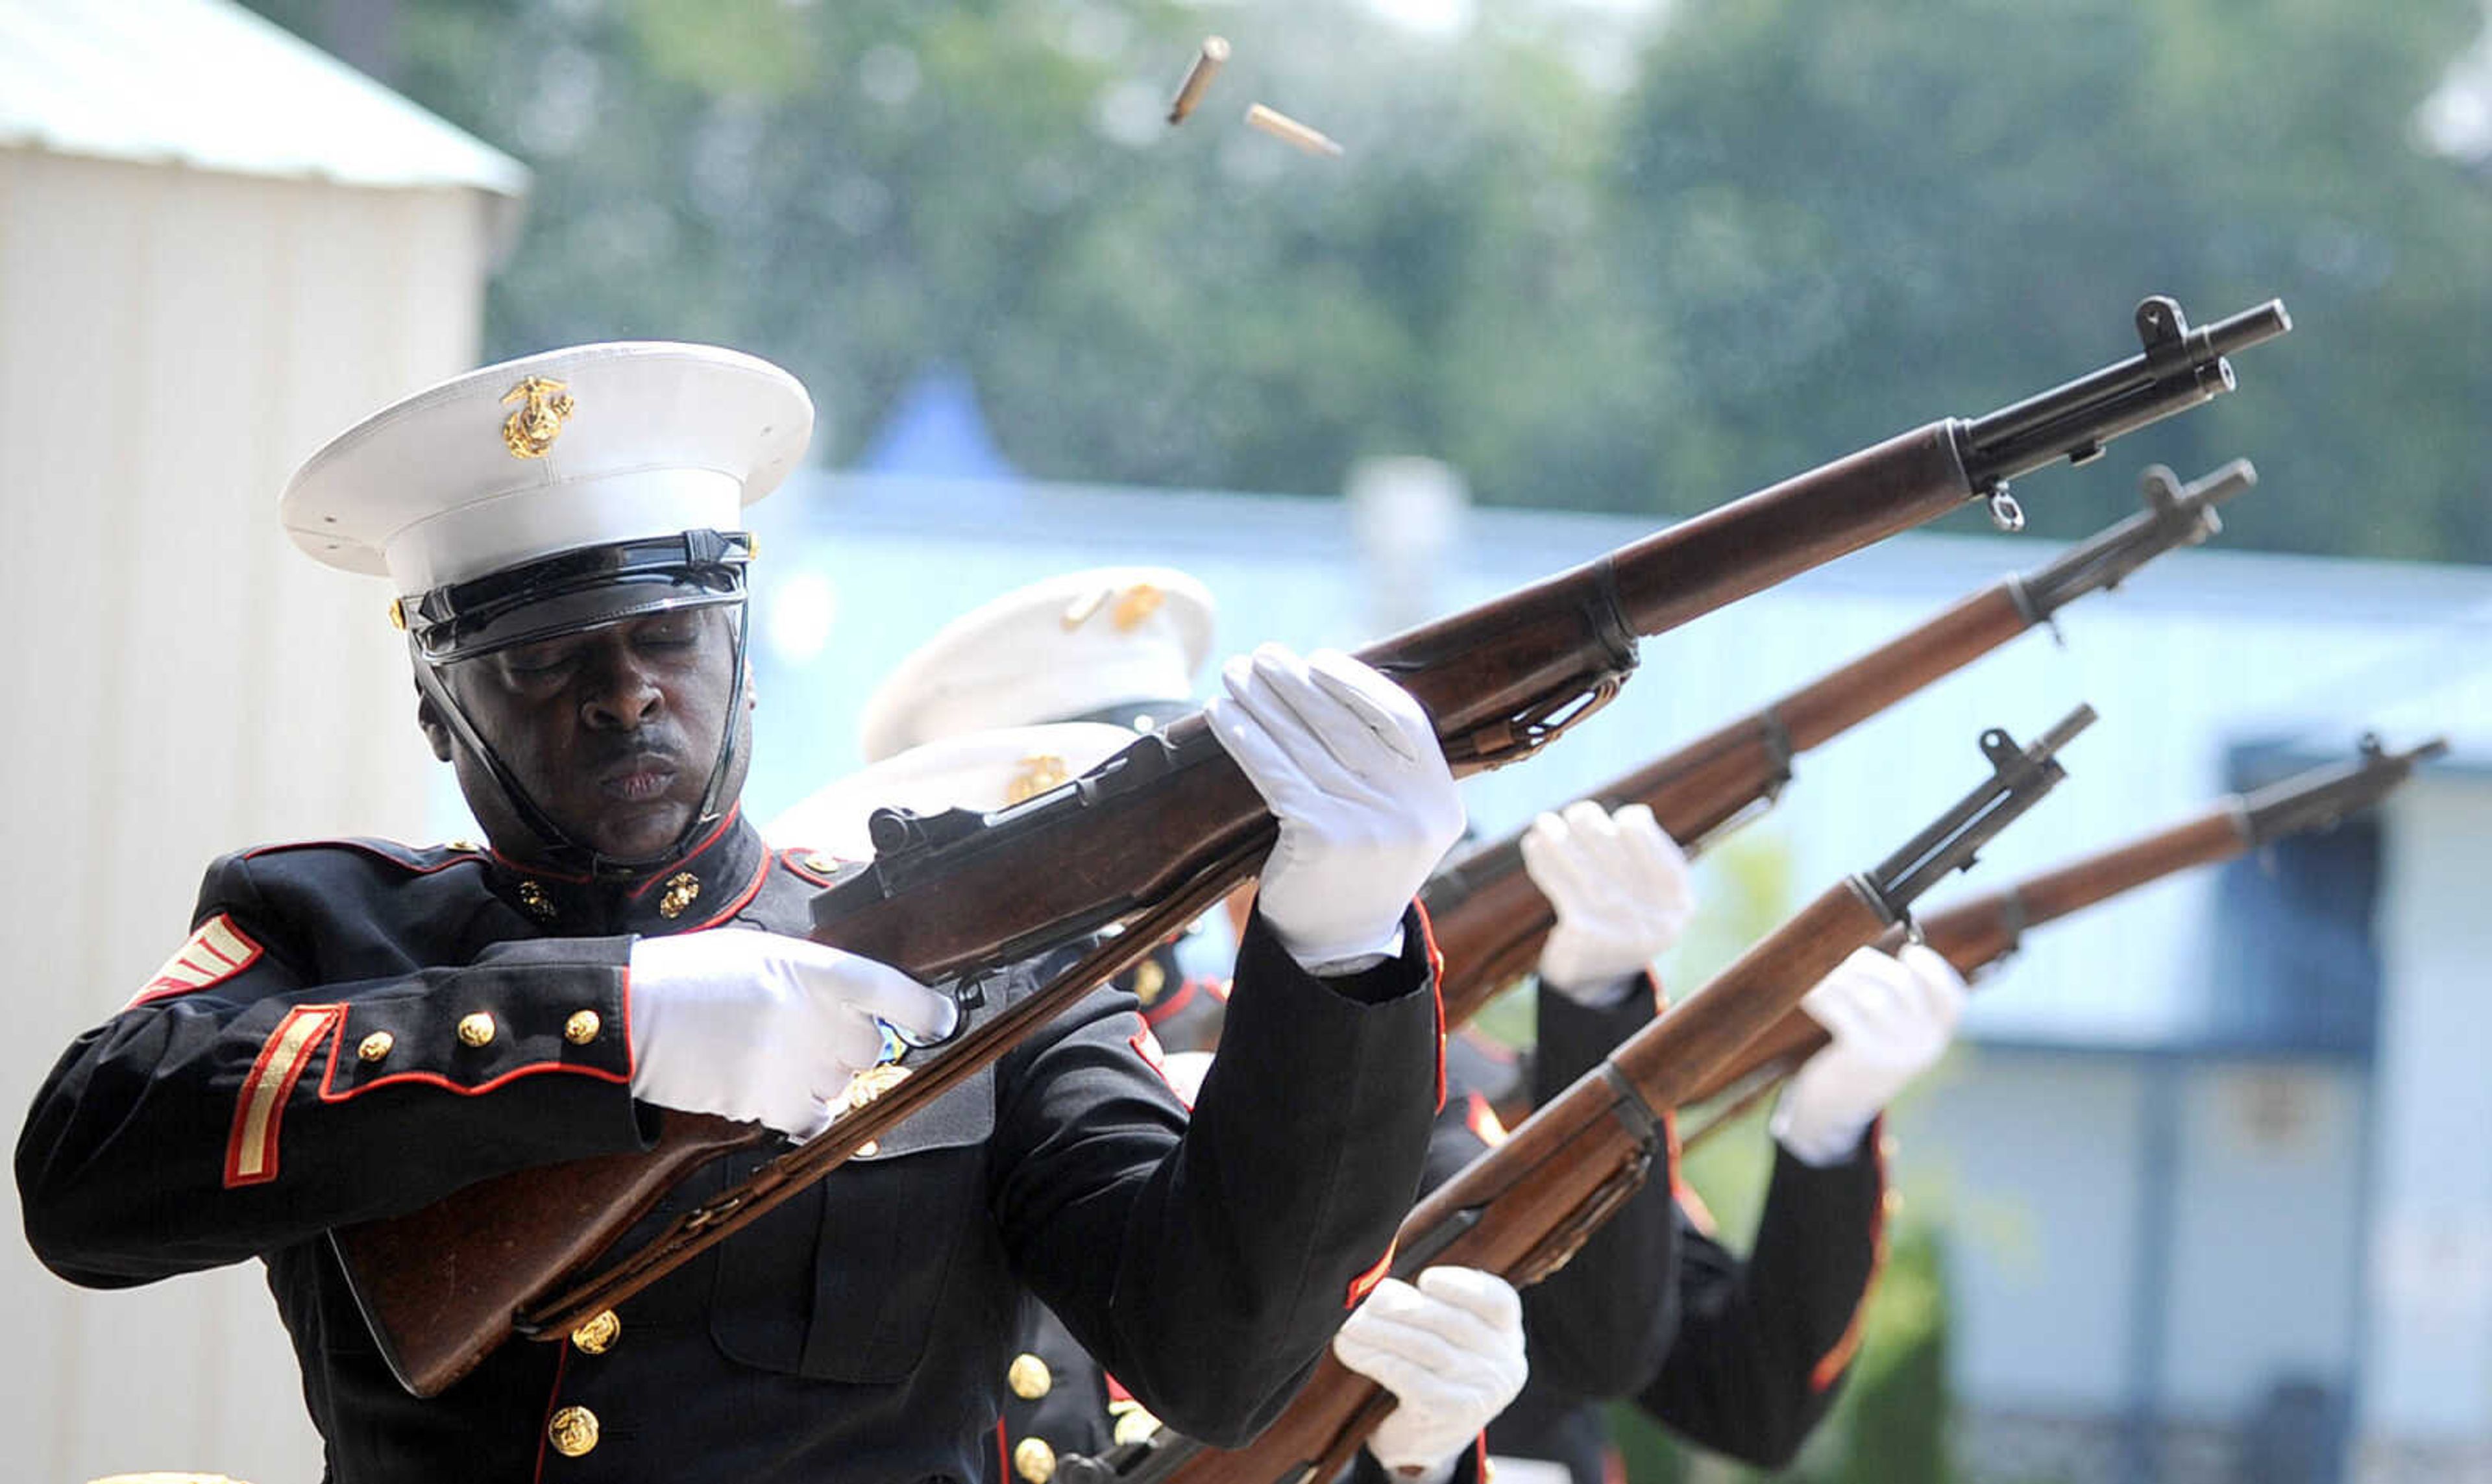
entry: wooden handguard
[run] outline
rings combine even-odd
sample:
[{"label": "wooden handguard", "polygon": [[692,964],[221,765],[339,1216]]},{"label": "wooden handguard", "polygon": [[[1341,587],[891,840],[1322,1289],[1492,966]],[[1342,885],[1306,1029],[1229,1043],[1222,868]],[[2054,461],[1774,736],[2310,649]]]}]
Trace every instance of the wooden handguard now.
[{"label": "wooden handguard", "polygon": [[[2013,952],[2026,930],[2069,915],[2125,892],[2181,871],[2237,857],[2250,847],[2239,807],[2225,806],[2173,827],[1942,909],[1915,915],[1922,940],[1969,979]],[[1825,1030],[1795,1006],[1736,1056],[1698,1083],[1685,1104],[1702,1103],[1739,1088],[1743,1108],[1830,1043]],[[1691,1145],[1724,1121],[1716,1118],[1687,1137]]]},{"label": "wooden handguard", "polygon": [[[1621,1088],[1621,1077],[1648,1110],[1666,1110],[1797,1001],[1809,986],[1889,926],[1884,910],[1865,888],[1848,879],[1829,889],[1700,990],[1675,1005],[1485,1153],[1423,1200],[1399,1228],[1397,1273],[1408,1278],[1419,1267],[1449,1263],[1490,1270],[1525,1286],[1556,1269],[1589,1230],[1579,1218],[1588,1206],[1617,1200],[1622,1175],[1637,1174],[1653,1152],[1641,1130],[1648,1124]],[[1297,1478],[1330,1479],[1391,1409],[1390,1395],[1327,1354],[1291,1406],[1246,1449],[1202,1449],[1168,1476],[1193,1484],[1267,1484]]]},{"label": "wooden handguard", "polygon": [[[1616,781],[1593,796],[1606,809],[1645,803],[1667,833],[1696,854],[1724,826],[1775,797],[1790,774],[1791,756],[1813,749],[2017,637],[2033,623],[2011,582],[2002,580],[1853,663]],[[1473,853],[1434,878],[1422,896],[1447,966],[1441,987],[1448,1024],[1460,1024],[1531,971],[1556,922],[1554,909],[1523,870],[1519,833]]]}]

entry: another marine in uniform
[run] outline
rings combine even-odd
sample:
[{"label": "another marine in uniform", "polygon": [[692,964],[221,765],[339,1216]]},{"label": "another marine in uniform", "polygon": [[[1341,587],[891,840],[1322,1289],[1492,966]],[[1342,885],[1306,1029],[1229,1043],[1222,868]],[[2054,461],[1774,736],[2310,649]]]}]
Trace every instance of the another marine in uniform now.
[{"label": "another marine in uniform", "polygon": [[[1576,1484],[1616,1478],[1617,1460],[1597,1400],[1629,1391],[1649,1414],[1699,1444],[1765,1468],[1787,1465],[1829,1405],[1857,1343],[1859,1318],[1884,1247],[1884,1185],[1876,1118],[1894,1094],[1943,1053],[1962,1004],[1964,985],[1940,956],[1914,945],[1895,959],[1864,948],[1810,992],[1803,1004],[1834,1036],[1791,1081],[1770,1121],[1778,1151],[1765,1207],[1746,1260],[1717,1242],[1703,1205],[1666,1169],[1559,1272],[1538,1286],[1558,1317],[1546,1332],[1583,1337],[1603,1321],[1602,1296],[1635,1291],[1656,1262],[1673,1274],[1655,1328],[1664,1346],[1647,1369],[1623,1384],[1612,1374],[1584,1388],[1546,1363],[1487,1434],[1493,1455],[1559,1465]],[[1661,1000],[1648,964],[1675,943],[1694,907],[1683,855],[1641,805],[1611,814],[1588,800],[1537,819],[1523,841],[1527,869],[1558,916],[1538,966],[1540,1038],[1531,1060],[1534,1102],[1547,1102],[1655,1017]],[[1431,1141],[1430,1185],[1502,1139],[1496,1121],[1466,1113],[1458,1085]]]},{"label": "another marine in uniform", "polygon": [[[1156,723],[1181,711],[1209,637],[1210,596],[1192,579],[1169,569],[1120,568],[1074,573],[1019,588],[954,621],[903,663],[868,702],[863,742],[873,765],[817,791],[771,823],[774,837],[823,842],[838,856],[867,856],[866,818],[879,807],[931,815],[953,807],[992,812],[1100,765]],[[1509,1286],[1490,1274],[1449,1269],[1423,1274],[1416,1286],[1391,1281],[1346,1323],[1336,1350],[1396,1392],[1400,1406],[1364,1466],[1409,1468],[1443,1479],[1525,1376],[1521,1307]],[[1000,1475],[1045,1484],[1065,1455],[1101,1455],[1115,1441],[1151,1432],[1159,1421],[1040,1304],[1026,1306],[995,1463]],[[1204,981],[1172,981],[1161,958],[1144,964],[1144,1020],[1189,1037],[1216,1037],[1226,1010],[1226,990]]]},{"label": "another marine in uniform", "polygon": [[[410,645],[422,730],[456,773],[491,847],[417,849],[378,841],[310,842],[236,852],[209,868],[189,936],[127,1006],[74,1042],[34,1097],[15,1163],[30,1243],[57,1273],[104,1289],[259,1258],[294,1344],[335,1480],[884,1480],[973,1476],[986,1468],[1018,1303],[1035,1291],[1159,1413],[1218,1438],[1243,1439],[1278,1409],[1369,1283],[1414,1188],[1439,1086],[1439,1012],[1411,892],[1462,824],[1454,786],[1418,706],[1354,661],[1266,649],[1234,667],[1211,723],[1280,818],[1284,849],[1240,953],[1229,1044],[1259,1074],[1187,1111],[1151,1067],[1127,996],[1096,994],[800,1197],[557,1345],[510,1342],[436,1399],[416,1400],[394,1381],[323,1237],[330,1229],[411,1210],[490,1174],[645,1147],[660,1107],[725,1114],[798,1139],[824,1127],[853,1078],[1026,990],[1046,965],[1024,965],[969,1011],[894,969],[799,938],[821,877],[800,854],[772,852],[737,810],[749,751],[744,505],[769,491],[802,457],[813,412],[799,385],[769,364],[712,347],[635,343],[578,347],[482,370],[393,405],[334,440],[296,474],[281,509],[294,541],[323,562],[391,578]],[[696,1200],[767,1152],[716,1161],[675,1195]],[[1318,758],[1358,779],[1350,797],[1308,776]]]}]

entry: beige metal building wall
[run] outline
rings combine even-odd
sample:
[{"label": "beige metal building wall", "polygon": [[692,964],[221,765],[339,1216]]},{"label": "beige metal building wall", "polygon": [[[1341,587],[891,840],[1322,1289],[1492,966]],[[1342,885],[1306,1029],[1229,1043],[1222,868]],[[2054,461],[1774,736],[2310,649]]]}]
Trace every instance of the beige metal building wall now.
[{"label": "beige metal building wall", "polygon": [[[255,841],[344,833],[420,836],[429,758],[415,730],[403,651],[385,620],[380,583],[327,572],[294,550],[277,527],[276,497],[289,468],[329,435],[384,401],[473,364],[495,199],[466,187],[379,190],[0,148],[0,672],[9,765],[1,772],[0,1090],[13,1128],[34,1086],[74,1034],[116,1010],[184,938],[201,869],[214,854]],[[39,1267],[19,1238],[14,1184],[0,1262],[0,1476],[48,1483],[144,1468],[211,1469],[268,1484],[318,1476],[294,1368],[255,1264],[110,1294],[73,1290]]]}]

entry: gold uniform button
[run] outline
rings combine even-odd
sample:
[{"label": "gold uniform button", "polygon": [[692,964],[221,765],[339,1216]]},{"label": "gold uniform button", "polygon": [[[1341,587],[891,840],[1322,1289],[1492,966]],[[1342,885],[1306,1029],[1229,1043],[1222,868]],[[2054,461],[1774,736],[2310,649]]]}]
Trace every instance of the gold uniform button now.
[{"label": "gold uniform button", "polygon": [[804,857],[803,865],[816,874],[827,876],[835,875],[839,869],[839,862],[830,855],[815,851]]},{"label": "gold uniform button", "polygon": [[564,1038],[573,1045],[586,1046],[597,1038],[602,1028],[602,1019],[594,1010],[582,1009],[569,1017],[564,1027]]},{"label": "gold uniform button", "polygon": [[570,1338],[575,1347],[583,1353],[594,1355],[602,1354],[610,1350],[620,1335],[619,1317],[609,1308],[601,1312],[573,1331]]},{"label": "gold uniform button", "polygon": [[1112,1432],[1113,1441],[1119,1444],[1137,1443],[1146,1441],[1156,1435],[1161,1425],[1156,1416],[1137,1404],[1116,1418]]},{"label": "gold uniform button", "polygon": [[493,1018],[486,1012],[475,1012],[462,1017],[457,1024],[457,1034],[462,1044],[471,1048],[484,1048],[495,1038],[496,1026]]},{"label": "gold uniform button", "polygon": [[379,1062],[394,1049],[394,1037],[389,1031],[373,1031],[362,1039],[357,1048],[357,1054],[360,1059],[368,1063]]},{"label": "gold uniform button", "polygon": [[568,1406],[555,1410],[549,1422],[548,1437],[556,1451],[567,1458],[582,1457],[595,1449],[599,1440],[600,1425],[595,1413],[585,1407]]},{"label": "gold uniform button", "polygon": [[1053,1383],[1052,1372],[1044,1360],[1033,1353],[1024,1352],[1011,1361],[1007,1374],[1007,1383],[1014,1395],[1022,1400],[1037,1400],[1049,1394]]},{"label": "gold uniform button", "polygon": [[1013,1453],[1014,1471],[1029,1484],[1047,1484],[1056,1470],[1056,1454],[1044,1439],[1028,1438],[1017,1444]]},{"label": "gold uniform button", "polygon": [[1157,1001],[1166,984],[1166,970],[1156,958],[1142,960],[1134,970],[1133,994],[1145,1006],[1151,1006]]}]

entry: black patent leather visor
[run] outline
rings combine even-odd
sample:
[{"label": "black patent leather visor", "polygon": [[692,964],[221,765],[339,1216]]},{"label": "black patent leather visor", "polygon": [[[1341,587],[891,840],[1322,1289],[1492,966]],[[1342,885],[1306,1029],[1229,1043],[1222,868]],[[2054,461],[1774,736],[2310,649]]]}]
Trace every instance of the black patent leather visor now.
[{"label": "black patent leather visor", "polygon": [[430,664],[447,664],[648,614],[742,601],[746,593],[746,571],[756,547],[750,533],[704,530],[580,549],[466,581],[435,588],[404,606],[405,624],[417,655]]}]

